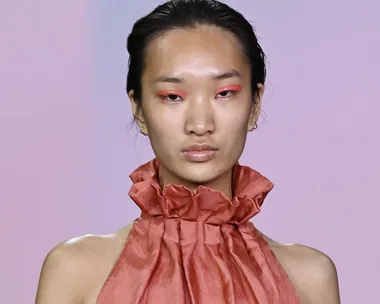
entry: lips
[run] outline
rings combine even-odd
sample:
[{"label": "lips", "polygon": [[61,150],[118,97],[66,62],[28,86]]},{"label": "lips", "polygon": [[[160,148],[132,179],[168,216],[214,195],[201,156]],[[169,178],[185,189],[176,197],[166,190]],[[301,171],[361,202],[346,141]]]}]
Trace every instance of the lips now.
[{"label": "lips", "polygon": [[210,145],[206,145],[205,144],[201,145],[193,145],[188,147],[182,151],[182,153],[188,161],[193,162],[206,162],[210,160],[215,157],[218,151],[218,149]]},{"label": "lips", "polygon": [[215,151],[219,150],[210,145],[203,144],[201,145],[192,145],[183,150],[183,152],[201,151]]}]

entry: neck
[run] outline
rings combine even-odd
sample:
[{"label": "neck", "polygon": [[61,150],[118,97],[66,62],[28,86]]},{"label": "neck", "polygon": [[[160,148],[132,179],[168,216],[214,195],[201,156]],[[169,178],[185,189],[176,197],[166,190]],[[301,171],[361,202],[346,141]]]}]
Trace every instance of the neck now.
[{"label": "neck", "polygon": [[211,189],[221,191],[228,199],[232,199],[233,195],[232,178],[232,169],[214,179],[201,184],[197,183],[187,180],[185,180],[180,177],[175,175],[168,171],[164,167],[160,167],[159,174],[159,182],[162,187],[169,184],[182,185],[196,193],[198,186],[202,186],[207,187]]}]

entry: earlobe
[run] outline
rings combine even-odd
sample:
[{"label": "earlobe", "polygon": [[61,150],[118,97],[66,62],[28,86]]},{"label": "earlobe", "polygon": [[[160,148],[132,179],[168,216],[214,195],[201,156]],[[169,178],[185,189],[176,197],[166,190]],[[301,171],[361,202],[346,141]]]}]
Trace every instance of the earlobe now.
[{"label": "earlobe", "polygon": [[256,121],[256,117],[257,107],[255,102],[252,102],[251,110],[249,119],[248,124],[247,131],[249,132],[253,131],[256,127],[257,126]]},{"label": "earlobe", "polygon": [[248,132],[250,132],[256,129],[257,129],[257,123],[254,121],[251,122],[251,120],[248,127]]},{"label": "earlobe", "polygon": [[146,136],[148,135],[147,127],[146,127],[144,118],[142,113],[141,106],[142,105],[139,105],[135,98],[134,90],[131,90],[128,92],[128,96],[132,106],[132,113],[135,120],[138,125],[141,134],[142,134]]},{"label": "earlobe", "polygon": [[250,116],[248,126],[248,132],[252,131],[256,129],[257,129],[257,123],[260,112],[262,100],[262,98],[264,91],[264,86],[260,83],[256,86],[258,87],[258,91],[254,101],[252,103]]},{"label": "earlobe", "polygon": [[256,129],[257,129],[257,124],[255,120],[251,119],[250,120],[248,126],[247,131],[250,132]]},{"label": "earlobe", "polygon": [[140,129],[140,133],[145,136],[148,136],[148,132],[145,125],[142,125],[138,128]]}]

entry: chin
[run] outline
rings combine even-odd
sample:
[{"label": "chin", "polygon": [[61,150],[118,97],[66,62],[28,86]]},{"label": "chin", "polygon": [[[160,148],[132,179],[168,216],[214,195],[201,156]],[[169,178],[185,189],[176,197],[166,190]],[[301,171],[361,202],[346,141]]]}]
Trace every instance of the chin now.
[{"label": "chin", "polygon": [[214,181],[220,177],[229,168],[223,168],[217,165],[212,161],[207,162],[199,163],[188,162],[181,168],[180,175],[181,179],[185,180],[191,183],[199,185],[208,184]]}]

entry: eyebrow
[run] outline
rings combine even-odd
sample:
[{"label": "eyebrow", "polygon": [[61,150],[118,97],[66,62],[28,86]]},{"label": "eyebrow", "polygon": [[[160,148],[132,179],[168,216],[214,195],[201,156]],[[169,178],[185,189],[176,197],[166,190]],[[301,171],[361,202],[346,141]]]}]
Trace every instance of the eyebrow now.
[{"label": "eyebrow", "polygon": [[[212,79],[217,80],[222,80],[231,78],[235,77],[240,78],[242,77],[242,74],[236,70],[235,69],[231,69],[221,74],[214,75],[213,74]],[[173,77],[171,76],[166,75],[162,75],[157,77],[154,81],[154,83],[164,82],[167,83],[173,83],[177,84],[185,82],[184,78]]]}]

